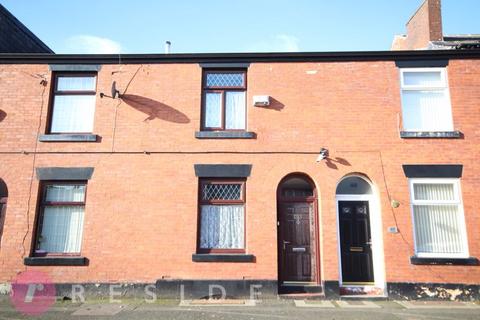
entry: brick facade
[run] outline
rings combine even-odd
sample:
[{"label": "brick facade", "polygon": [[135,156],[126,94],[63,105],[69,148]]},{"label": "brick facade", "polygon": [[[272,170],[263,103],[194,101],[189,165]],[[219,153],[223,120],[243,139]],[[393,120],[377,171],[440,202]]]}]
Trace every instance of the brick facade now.
[{"label": "brick facade", "polygon": [[[10,282],[20,271],[34,269],[48,272],[57,283],[153,282],[161,278],[184,279],[277,279],[277,213],[276,190],[281,179],[292,172],[306,173],[315,183],[318,195],[320,266],[322,281],[339,281],[339,269],[335,188],[341,178],[352,173],[360,173],[371,179],[381,210],[381,223],[386,282],[479,284],[480,280],[479,266],[427,266],[410,264],[410,257],[414,254],[410,198],[407,179],[402,169],[402,164],[463,164],[461,183],[470,257],[480,257],[480,213],[476,207],[480,185],[480,148],[479,111],[480,63],[473,59],[451,59],[447,68],[455,129],[464,133],[461,139],[400,139],[401,113],[399,70],[393,61],[295,62],[253,62],[248,69],[247,110],[247,130],[257,133],[255,139],[200,140],[194,137],[200,126],[201,84],[202,70],[197,63],[103,65],[99,72],[94,127],[101,140],[95,143],[77,142],[48,143],[37,141],[37,134],[45,133],[50,94],[51,74],[47,64],[0,64],[0,108],[6,115],[0,123],[0,177],[8,186],[8,200],[0,250],[0,282]],[[89,261],[88,266],[25,266],[22,259],[31,253],[40,184],[33,173],[36,167],[94,167],[93,178],[88,182],[82,253]],[[207,263],[191,262],[197,239],[197,202],[198,180],[194,172],[194,164],[218,164],[252,164],[252,175],[247,179],[246,220],[246,253],[256,256],[252,263]],[[139,104],[99,97],[100,91],[109,94],[113,80],[122,93],[128,86],[127,94]],[[272,107],[254,107],[251,102],[253,95],[263,95],[274,98]],[[331,160],[316,162],[321,147],[329,148]],[[388,233],[387,228],[396,225],[401,233]],[[399,201],[400,207],[392,209],[391,200]],[[42,76],[49,82],[46,86],[40,84]]]}]

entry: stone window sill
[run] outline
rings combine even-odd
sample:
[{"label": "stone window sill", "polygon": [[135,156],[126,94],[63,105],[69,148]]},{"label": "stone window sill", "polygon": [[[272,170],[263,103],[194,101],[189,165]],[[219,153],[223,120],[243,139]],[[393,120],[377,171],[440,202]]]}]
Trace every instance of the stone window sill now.
[{"label": "stone window sill", "polygon": [[433,131],[429,132],[417,131],[401,131],[400,133],[400,137],[403,138],[445,138],[456,139],[461,138],[464,136],[463,135],[460,131],[456,130],[457,131]]},{"label": "stone window sill", "polygon": [[474,257],[464,258],[426,258],[413,256],[410,258],[411,264],[416,265],[461,265],[465,266],[466,265],[475,266],[479,265],[479,261],[478,259]]},{"label": "stone window sill", "polygon": [[255,139],[256,137],[256,133],[252,132],[244,131],[198,131],[196,132],[195,133],[195,138],[200,139]]},{"label": "stone window sill", "polygon": [[195,262],[254,262],[255,258],[255,256],[250,254],[192,254],[192,261]]},{"label": "stone window sill", "polygon": [[44,134],[39,136],[39,141],[42,142],[97,142],[99,137],[98,135],[94,134]]},{"label": "stone window sill", "polygon": [[88,259],[84,257],[26,257],[24,260],[24,264],[28,266],[84,266],[88,265]]}]

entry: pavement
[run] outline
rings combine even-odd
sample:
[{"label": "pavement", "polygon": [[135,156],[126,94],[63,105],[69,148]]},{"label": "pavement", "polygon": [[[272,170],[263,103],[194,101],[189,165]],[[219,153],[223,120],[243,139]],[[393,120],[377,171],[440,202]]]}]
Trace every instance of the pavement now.
[{"label": "pavement", "polygon": [[[471,319],[480,320],[480,302],[471,303],[455,302],[417,302],[395,301],[367,301],[353,300],[337,301],[315,300],[279,300],[235,300],[213,301],[197,300],[189,301],[167,300],[158,300],[152,303],[139,300],[123,300],[118,303],[110,303],[106,301],[89,301],[85,303],[57,302],[45,313],[34,318],[39,319],[140,319],[144,320],[155,319],[183,319],[187,320],[206,319],[212,320],[227,319],[243,319],[247,320],[258,319],[329,319],[333,320],[346,319],[363,320],[388,319],[415,320],[436,319],[440,320],[457,319]],[[14,308],[8,299],[2,299],[0,303],[0,319],[10,320],[21,319],[31,319],[34,317],[22,315]]]}]

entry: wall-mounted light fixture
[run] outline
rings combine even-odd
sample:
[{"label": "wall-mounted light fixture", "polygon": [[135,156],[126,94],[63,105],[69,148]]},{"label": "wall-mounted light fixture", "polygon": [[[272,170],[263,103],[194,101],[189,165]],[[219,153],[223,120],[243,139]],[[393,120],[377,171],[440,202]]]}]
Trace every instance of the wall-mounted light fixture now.
[{"label": "wall-mounted light fixture", "polygon": [[319,162],[327,158],[328,158],[329,154],[329,150],[325,148],[321,148],[320,152],[317,158],[317,162]]}]

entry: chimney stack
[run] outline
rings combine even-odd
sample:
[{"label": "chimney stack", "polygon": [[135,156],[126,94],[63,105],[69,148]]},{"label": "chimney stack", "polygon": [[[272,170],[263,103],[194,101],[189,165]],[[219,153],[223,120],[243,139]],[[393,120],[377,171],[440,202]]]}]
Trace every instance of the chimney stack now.
[{"label": "chimney stack", "polygon": [[406,24],[407,32],[407,36],[396,36],[392,45],[392,50],[411,50],[426,49],[429,45],[431,41],[442,41],[443,39],[441,8],[441,0],[425,0]]}]

